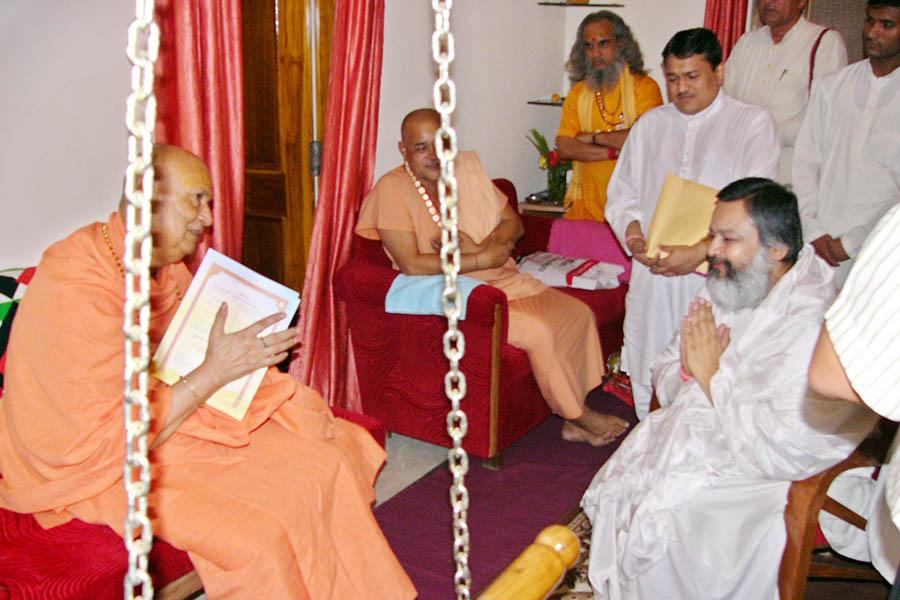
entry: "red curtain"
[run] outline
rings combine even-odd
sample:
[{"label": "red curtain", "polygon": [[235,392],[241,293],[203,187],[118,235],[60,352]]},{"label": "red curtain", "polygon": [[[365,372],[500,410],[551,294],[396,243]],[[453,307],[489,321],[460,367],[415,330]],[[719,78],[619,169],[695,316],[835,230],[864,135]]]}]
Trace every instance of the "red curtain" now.
[{"label": "red curtain", "polygon": [[384,28],[384,0],[345,0],[337,3],[334,23],[323,154],[323,169],[302,299],[300,323],[302,344],[290,370],[293,375],[320,392],[330,404],[361,412],[358,386],[349,346],[347,322],[343,309],[336,302],[332,281],[334,274],[348,259],[358,209],[364,196],[372,186],[375,160]]},{"label": "red curtain", "polygon": [[241,0],[158,0],[156,18],[161,30],[160,54],[156,71],[156,92],[158,103],[157,140],[187,149],[202,157],[210,167],[214,188],[213,226],[196,257],[201,257],[208,246],[240,261],[242,248],[244,207],[244,140]]},{"label": "red curtain", "polygon": [[717,36],[723,48],[723,61],[727,58],[737,41],[745,31],[748,6],[748,0],[707,0],[705,14],[704,27],[713,31]]}]

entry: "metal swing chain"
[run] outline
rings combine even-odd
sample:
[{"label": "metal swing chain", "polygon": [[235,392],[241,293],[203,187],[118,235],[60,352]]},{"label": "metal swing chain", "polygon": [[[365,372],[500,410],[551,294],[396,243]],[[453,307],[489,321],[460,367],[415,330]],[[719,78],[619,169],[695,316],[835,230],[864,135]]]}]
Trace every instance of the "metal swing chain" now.
[{"label": "metal swing chain", "polygon": [[152,161],[156,115],[156,99],[153,91],[155,62],[159,52],[160,31],[154,19],[154,0],[135,0],[135,18],[128,30],[127,55],[132,64],[131,75],[132,92],[127,99],[126,124],[128,131],[128,163],[125,173],[125,193],[127,200],[125,249],[124,254],[125,282],[124,331],[125,337],[124,419],[126,437],[126,454],[124,466],[124,483],[128,501],[124,538],[128,553],[128,568],[124,581],[124,598],[151,599],[154,592],[151,578],[148,573],[148,556],[153,540],[152,528],[147,513],[150,474],[147,439],[150,418],[147,394],[148,369],[150,361],[148,329],[150,317],[150,268],[152,248],[151,229],[151,203],[154,175]]},{"label": "metal swing chain", "polygon": [[461,445],[467,431],[467,417],[459,406],[466,393],[466,377],[458,368],[465,351],[464,334],[457,328],[461,310],[457,282],[461,257],[459,249],[458,224],[458,187],[454,172],[454,161],[458,153],[457,136],[451,124],[451,117],[456,105],[455,86],[449,74],[449,66],[454,58],[454,42],[449,19],[453,0],[431,0],[435,16],[435,30],[432,37],[432,52],[440,74],[433,87],[434,104],[441,117],[441,126],[436,133],[435,144],[436,152],[441,164],[441,174],[438,187],[441,210],[442,245],[440,255],[445,284],[442,300],[444,313],[448,321],[448,328],[443,337],[444,353],[451,366],[445,377],[445,392],[452,404],[447,416],[447,429],[454,445],[448,453],[449,468],[453,476],[450,497],[453,513],[454,555],[456,566],[454,582],[458,599],[468,600],[470,596],[471,575],[468,563],[469,551],[469,531],[467,521],[469,497],[465,482],[465,476],[468,470],[468,455]]}]

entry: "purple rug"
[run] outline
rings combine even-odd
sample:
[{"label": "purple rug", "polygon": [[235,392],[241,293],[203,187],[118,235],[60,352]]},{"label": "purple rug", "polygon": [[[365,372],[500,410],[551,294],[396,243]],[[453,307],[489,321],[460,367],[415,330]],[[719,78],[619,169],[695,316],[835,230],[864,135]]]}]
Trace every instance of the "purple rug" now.
[{"label": "purple rug", "polygon": [[[617,443],[603,448],[593,448],[587,444],[565,442],[559,437],[563,420],[551,417],[503,452],[503,468],[497,472],[483,467],[478,460],[471,460],[466,482],[470,497],[468,520],[470,531],[470,565],[473,592],[483,589],[532,541],[539,531],[548,525],[559,522],[576,506],[595,473],[617,447]],[[420,600],[439,600],[455,598],[453,579],[455,568],[452,552],[451,511],[449,500],[450,475],[445,463],[374,510],[375,515],[393,549],[417,588]],[[597,389],[588,396],[588,404],[594,408],[636,422],[633,410],[613,396]]]}]

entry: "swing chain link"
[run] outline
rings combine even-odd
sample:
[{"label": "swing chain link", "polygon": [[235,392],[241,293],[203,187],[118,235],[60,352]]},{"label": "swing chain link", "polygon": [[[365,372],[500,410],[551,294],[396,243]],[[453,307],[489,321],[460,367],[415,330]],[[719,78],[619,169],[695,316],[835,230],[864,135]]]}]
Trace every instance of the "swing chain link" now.
[{"label": "swing chain link", "polygon": [[448,455],[448,465],[453,477],[450,496],[453,513],[454,557],[456,566],[454,583],[458,600],[470,599],[471,573],[469,567],[469,531],[467,521],[469,497],[465,482],[465,476],[468,470],[468,455],[461,445],[467,431],[467,416],[459,407],[466,393],[466,377],[458,368],[465,351],[464,334],[457,328],[461,310],[457,282],[461,257],[459,248],[458,225],[458,186],[454,171],[454,161],[458,153],[457,136],[451,124],[451,117],[456,105],[455,85],[449,74],[449,67],[454,58],[454,40],[450,28],[450,11],[453,0],[431,0],[435,16],[435,30],[432,37],[432,53],[439,70],[433,89],[434,105],[441,118],[441,126],[436,132],[435,149],[441,164],[441,174],[438,187],[441,210],[442,245],[440,255],[445,284],[442,300],[444,313],[448,321],[448,327],[443,337],[444,353],[451,365],[445,376],[445,392],[452,404],[447,416],[447,429],[453,443]]},{"label": "swing chain link", "polygon": [[128,501],[124,538],[128,554],[128,567],[124,582],[124,599],[151,599],[154,593],[152,581],[148,571],[148,557],[153,541],[152,527],[147,513],[150,484],[147,437],[150,419],[147,389],[149,363],[150,275],[152,244],[150,225],[154,174],[152,163],[156,117],[156,99],[154,93],[154,65],[159,52],[160,32],[154,18],[154,0],[135,0],[135,18],[128,30],[127,55],[131,63],[131,92],[126,103],[126,124],[128,132],[128,163],[125,173],[126,218],[127,230],[124,255],[125,282],[124,331],[125,339],[124,413],[126,439],[126,453],[124,467],[124,484]]}]

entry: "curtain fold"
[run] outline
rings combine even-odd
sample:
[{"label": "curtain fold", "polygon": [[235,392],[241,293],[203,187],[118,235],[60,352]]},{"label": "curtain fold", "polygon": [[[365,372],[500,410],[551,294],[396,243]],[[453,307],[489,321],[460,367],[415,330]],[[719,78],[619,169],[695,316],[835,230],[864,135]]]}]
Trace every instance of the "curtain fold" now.
[{"label": "curtain fold", "polygon": [[745,31],[748,6],[748,0],[707,0],[705,14],[704,27],[713,31],[717,36],[723,48],[723,62],[727,59],[734,46]]},{"label": "curtain fold", "polygon": [[156,93],[158,102],[157,141],[183,147],[204,159],[210,167],[214,188],[213,226],[194,258],[196,267],[207,248],[211,247],[237,260],[241,259],[243,237],[245,156],[244,151],[243,85],[241,0],[158,0],[156,18],[161,30],[160,56],[156,68]]},{"label": "curtain fold", "polygon": [[291,374],[323,394],[328,403],[361,412],[359,393],[349,342],[348,328],[344,308],[337,303],[332,282],[334,274],[348,259],[358,210],[364,196],[372,186],[376,151],[384,27],[384,0],[344,0],[337,2],[333,32],[323,155],[323,167],[302,299],[300,324],[302,344],[290,370]]}]

